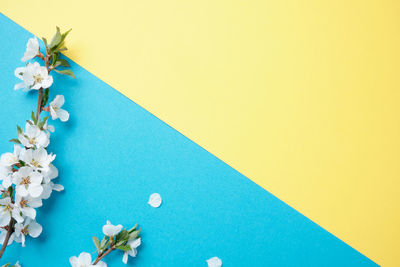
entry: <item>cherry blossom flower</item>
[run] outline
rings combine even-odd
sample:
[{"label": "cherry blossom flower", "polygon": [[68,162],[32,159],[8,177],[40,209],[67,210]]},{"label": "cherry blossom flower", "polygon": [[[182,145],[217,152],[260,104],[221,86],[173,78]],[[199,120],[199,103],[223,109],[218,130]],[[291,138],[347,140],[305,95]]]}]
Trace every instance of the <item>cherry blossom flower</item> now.
[{"label": "cherry blossom flower", "polygon": [[36,125],[31,125],[30,123],[26,123],[25,129],[25,133],[22,133],[18,135],[18,139],[21,143],[24,146],[28,148],[33,148],[33,147],[37,148],[44,147],[44,148],[48,146],[50,142],[49,135],[44,131],[40,130],[38,126]]},{"label": "cherry blossom flower", "polygon": [[53,76],[49,75],[46,67],[42,66],[41,67],[39,63],[36,62],[32,63],[28,63],[26,67],[20,67],[15,70],[15,76],[23,81],[20,83],[15,85],[14,89],[17,90],[22,88],[26,91],[33,89],[37,90],[41,88],[48,88],[52,85],[53,81]]},{"label": "cherry blossom flower", "polygon": [[16,186],[16,193],[21,196],[25,197],[29,195],[34,198],[38,197],[42,194],[43,190],[43,188],[41,184],[43,179],[43,175],[38,172],[34,171],[34,169],[28,166],[23,166],[25,167],[21,167],[18,171],[13,174],[13,182]]},{"label": "cherry blossom flower", "polygon": [[107,267],[107,264],[104,262],[100,261],[95,265],[92,264],[92,259],[90,254],[86,252],[82,252],[78,257],[74,256],[70,257],[70,259],[69,260],[72,267],[93,267],[91,266]]},{"label": "cherry blossom flower", "polygon": [[128,259],[128,255],[132,257],[136,257],[137,253],[137,247],[140,246],[141,242],[141,238],[136,238],[138,239],[131,240],[127,242],[127,246],[128,244],[131,248],[131,250],[124,252],[122,262],[123,260],[123,263],[127,264]]},{"label": "cherry blossom flower", "polygon": [[102,230],[103,230],[104,235],[111,237],[115,236],[122,230],[123,226],[121,225],[117,225],[115,226],[110,223],[111,222],[107,220],[107,224],[103,226]]},{"label": "cherry blossom flower", "polygon": [[10,152],[2,154],[0,158],[0,164],[3,166],[11,166],[19,162],[19,156],[21,151],[21,147],[18,145],[14,145],[14,151],[15,152],[11,153]]},{"label": "cherry blossom flower", "polygon": [[51,102],[50,103],[50,113],[52,117],[53,121],[54,120],[58,118],[63,122],[67,121],[69,118],[69,113],[65,110],[60,108],[64,105],[65,101],[65,99],[63,95],[57,95],[53,101]]},{"label": "cherry blossom flower", "polygon": [[29,39],[26,45],[26,50],[23,57],[21,59],[22,62],[32,59],[38,55],[39,51],[39,43],[36,37]]},{"label": "cherry blossom flower", "polygon": [[10,197],[6,197],[2,199],[0,199],[0,227],[4,227],[4,226],[8,225],[9,222],[11,218],[12,217],[17,219],[18,218],[19,220],[20,216],[19,212],[16,208],[15,210],[15,206],[12,202]]},{"label": "cherry blossom flower", "polygon": [[15,199],[15,205],[19,210],[22,214],[22,215],[30,218],[34,220],[36,217],[36,212],[35,208],[41,207],[42,205],[42,200],[39,198],[35,198],[28,196],[24,197],[18,194],[16,194]]},{"label": "cherry blossom flower", "polygon": [[30,219],[31,218],[26,218],[24,223],[19,223],[15,224],[14,240],[19,243],[22,243],[23,248],[25,245],[25,236],[28,235],[34,238],[38,237],[41,234],[42,230],[42,226],[35,221]]},{"label": "cherry blossom flower", "polygon": [[46,150],[44,148],[40,148],[35,150],[31,149],[28,149],[22,153],[20,157],[22,161],[23,161],[30,166],[35,169],[43,171],[47,171],[49,168],[50,163],[55,159],[55,155],[51,154],[48,154]]}]

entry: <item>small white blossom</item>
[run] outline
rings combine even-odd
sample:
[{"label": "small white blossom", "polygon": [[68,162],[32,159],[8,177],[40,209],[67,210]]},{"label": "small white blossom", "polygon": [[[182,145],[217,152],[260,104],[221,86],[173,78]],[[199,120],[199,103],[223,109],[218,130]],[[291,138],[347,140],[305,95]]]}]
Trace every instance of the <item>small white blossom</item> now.
[{"label": "small white blossom", "polygon": [[136,257],[137,253],[137,247],[140,246],[141,242],[141,238],[136,238],[138,239],[131,240],[127,242],[127,246],[128,244],[131,248],[131,250],[124,252],[122,262],[123,260],[123,263],[127,264],[128,258],[128,256],[135,257]]},{"label": "small white blossom", "polygon": [[156,193],[153,193],[150,197],[148,203],[151,206],[155,208],[161,207],[160,206],[162,202],[162,200],[160,194]]},{"label": "small white blossom", "polygon": [[21,143],[24,147],[31,148],[36,147],[34,148],[46,147],[48,146],[50,142],[49,135],[44,131],[40,130],[40,128],[36,125],[31,125],[30,123],[26,123],[25,130],[25,132],[18,135],[18,138]]},{"label": "small white blossom", "polygon": [[122,230],[123,226],[121,225],[117,225],[115,226],[110,223],[111,222],[107,220],[107,224],[103,226],[102,230],[103,230],[104,235],[111,237],[115,236]]},{"label": "small white blossom", "polygon": [[39,51],[39,43],[36,37],[29,39],[26,46],[26,50],[23,57],[21,59],[22,62],[32,59],[38,55]]},{"label": "small white blossom", "polygon": [[29,196],[23,197],[18,194],[16,194],[15,199],[15,205],[19,210],[22,214],[22,215],[30,218],[34,220],[36,217],[36,212],[35,208],[41,207],[42,205],[42,200],[39,198],[34,198]]},{"label": "small white blossom", "polygon": [[11,217],[18,219],[20,218],[19,210],[15,209],[15,205],[12,202],[10,197],[5,197],[7,198],[0,199],[0,227],[2,227],[8,225],[10,221]]},{"label": "small white blossom", "polygon": [[21,151],[21,147],[18,145],[14,145],[14,152],[12,153],[5,153],[1,155],[0,160],[0,164],[3,166],[11,166],[19,162],[19,156]]},{"label": "small white blossom", "polygon": [[81,252],[83,253],[80,253],[79,257],[74,256],[70,257],[70,259],[69,260],[72,267],[107,267],[107,265],[105,262],[101,261],[99,261],[96,265],[92,265],[92,259],[90,254],[86,252]]},{"label": "small white blossom", "polygon": [[8,167],[0,166],[0,180],[3,180],[2,185],[4,188],[8,188],[12,183],[12,174],[11,167],[7,166]]},{"label": "small white blossom", "polygon": [[26,91],[33,89],[37,90],[41,88],[48,88],[53,84],[53,79],[51,75],[49,75],[46,67],[40,66],[40,64],[36,62],[32,63],[28,63],[26,67],[20,67],[15,70],[15,76],[24,82],[15,85],[14,89],[17,90],[22,88]]},{"label": "small white blossom", "polygon": [[13,182],[16,186],[16,193],[21,196],[25,197],[29,195],[35,198],[40,196],[43,192],[43,188],[41,184],[43,179],[42,174],[36,171],[31,167],[27,166],[23,166],[18,171],[13,174]]},{"label": "small white blossom", "polygon": [[55,155],[51,154],[48,154],[46,150],[44,148],[40,148],[35,150],[31,149],[28,149],[22,152],[20,157],[22,161],[23,161],[27,164],[35,169],[37,169],[43,171],[47,171],[49,168],[50,163],[55,159]]},{"label": "small white blossom", "polygon": [[221,267],[222,265],[222,261],[217,257],[213,257],[209,259],[206,262],[208,263],[208,267]]},{"label": "small white blossom", "polygon": [[19,243],[22,243],[23,248],[25,245],[25,236],[28,235],[34,238],[38,237],[41,234],[42,230],[42,226],[35,221],[30,219],[31,218],[26,218],[25,222],[23,223],[19,223],[15,224],[15,233],[14,240]]},{"label": "small white blossom", "polygon": [[65,189],[62,185],[53,183],[52,180],[58,176],[58,170],[54,165],[50,164],[48,170],[46,171],[42,171],[43,179],[42,187],[43,185],[43,191],[40,197],[40,198],[44,199],[48,199],[50,196],[53,190],[56,191],[61,191]]},{"label": "small white blossom", "polygon": [[53,101],[51,102],[50,103],[50,113],[52,117],[53,121],[54,120],[58,118],[63,122],[67,121],[69,118],[69,113],[65,110],[60,108],[64,105],[65,101],[65,99],[63,95],[57,95]]},{"label": "small white blossom", "polygon": [[47,124],[47,121],[46,121],[43,127],[44,131],[46,131],[49,135],[51,131],[52,134],[55,130],[54,126],[50,125]]}]

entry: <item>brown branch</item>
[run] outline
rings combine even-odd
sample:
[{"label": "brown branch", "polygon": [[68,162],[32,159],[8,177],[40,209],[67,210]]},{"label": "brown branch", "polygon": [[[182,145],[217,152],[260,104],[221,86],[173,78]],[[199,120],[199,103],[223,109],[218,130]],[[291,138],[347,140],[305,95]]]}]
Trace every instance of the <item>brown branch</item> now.
[{"label": "brown branch", "polygon": [[96,259],[93,263],[93,265],[95,265],[102,259],[111,252],[115,249],[112,245],[105,253],[99,253]]},{"label": "brown branch", "polygon": [[8,227],[7,233],[3,243],[2,247],[0,251],[0,258],[2,257],[7,246],[12,233],[14,232],[14,222],[15,222],[13,218],[11,218]]}]

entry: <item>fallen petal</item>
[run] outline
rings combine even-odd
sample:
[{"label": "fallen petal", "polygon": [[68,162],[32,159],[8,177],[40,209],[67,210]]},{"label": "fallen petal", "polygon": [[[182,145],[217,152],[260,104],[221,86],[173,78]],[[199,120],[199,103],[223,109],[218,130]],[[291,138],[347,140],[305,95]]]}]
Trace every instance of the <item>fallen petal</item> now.
[{"label": "fallen petal", "polygon": [[209,259],[206,262],[208,263],[208,267],[221,267],[222,265],[222,261],[217,257],[213,257]]},{"label": "fallen petal", "polygon": [[161,205],[162,201],[160,194],[156,193],[153,193],[150,197],[148,203],[151,206],[155,208],[157,208]]}]

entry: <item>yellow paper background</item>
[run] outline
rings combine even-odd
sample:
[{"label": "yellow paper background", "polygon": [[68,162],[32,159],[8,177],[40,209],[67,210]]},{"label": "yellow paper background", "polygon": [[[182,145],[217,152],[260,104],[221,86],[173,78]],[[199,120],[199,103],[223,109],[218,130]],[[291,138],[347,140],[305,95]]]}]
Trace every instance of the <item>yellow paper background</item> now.
[{"label": "yellow paper background", "polygon": [[400,229],[400,172],[399,155],[400,147],[399,92],[400,2],[387,0],[365,1],[322,1],[318,0],[258,1],[214,0],[192,1],[167,0],[161,1],[101,1],[3,0],[0,4],[1,12],[40,37],[53,35],[55,24],[65,29],[74,28],[68,39],[70,51],[67,55],[106,82],[245,175],[379,264],[386,266],[399,266]]}]

